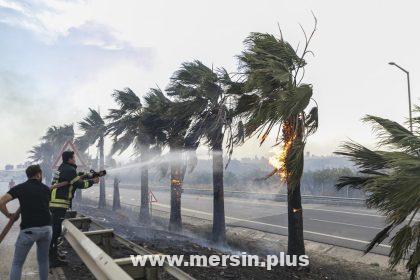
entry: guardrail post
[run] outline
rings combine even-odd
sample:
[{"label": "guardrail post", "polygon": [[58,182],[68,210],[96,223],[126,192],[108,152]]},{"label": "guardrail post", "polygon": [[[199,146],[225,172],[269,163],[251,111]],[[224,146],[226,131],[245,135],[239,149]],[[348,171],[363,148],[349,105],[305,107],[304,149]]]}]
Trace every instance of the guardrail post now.
[{"label": "guardrail post", "polygon": [[156,267],[151,266],[150,262],[149,261],[146,265],[145,271],[146,275],[146,280],[157,280],[158,278],[158,268]]},{"label": "guardrail post", "polygon": [[111,238],[109,235],[105,235],[103,236],[102,237],[102,245],[105,252],[109,255],[113,254],[112,253]]},{"label": "guardrail post", "polygon": [[88,217],[77,217],[75,218],[68,218],[69,221],[73,224],[79,229],[83,231],[89,231],[91,222],[92,222],[90,218]]},{"label": "guardrail post", "polygon": [[111,244],[111,240],[114,236],[114,234],[113,229],[101,229],[103,230],[88,231],[83,233],[88,237],[88,238],[92,240],[95,244],[99,246],[109,255],[111,254],[112,248]]},{"label": "guardrail post", "polygon": [[145,267],[141,266],[134,266],[131,259],[127,257],[127,258],[116,259],[115,262],[126,272],[134,279],[146,279],[146,276]]}]

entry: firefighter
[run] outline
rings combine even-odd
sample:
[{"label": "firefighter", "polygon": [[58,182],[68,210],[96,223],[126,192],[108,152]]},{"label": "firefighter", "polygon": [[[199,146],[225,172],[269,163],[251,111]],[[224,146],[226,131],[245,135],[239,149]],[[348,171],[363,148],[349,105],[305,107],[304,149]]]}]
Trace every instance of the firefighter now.
[{"label": "firefighter", "polygon": [[81,179],[76,170],[77,168],[74,152],[72,151],[65,151],[62,155],[62,163],[54,175],[52,185],[63,182],[70,182],[66,187],[54,188],[51,191],[51,196],[49,205],[52,216],[52,225],[53,233],[50,248],[50,266],[53,267],[63,266],[68,263],[60,258],[58,250],[58,239],[61,235],[62,225],[66,212],[71,206],[74,193],[76,189],[86,189],[99,182],[99,178]]}]

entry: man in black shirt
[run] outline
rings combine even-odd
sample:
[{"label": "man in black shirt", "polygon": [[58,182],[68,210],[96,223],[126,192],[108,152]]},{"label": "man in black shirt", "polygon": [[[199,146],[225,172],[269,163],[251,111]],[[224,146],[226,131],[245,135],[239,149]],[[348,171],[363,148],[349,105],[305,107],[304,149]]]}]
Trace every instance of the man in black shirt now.
[{"label": "man in black shirt", "polygon": [[0,199],[0,210],[6,217],[16,219],[20,218],[18,213],[12,214],[8,211],[6,204],[12,200],[17,198],[19,200],[22,220],[20,226],[21,230],[16,241],[14,257],[10,274],[10,280],[17,280],[21,279],[22,268],[27,255],[34,243],[37,243],[37,255],[39,271],[39,279],[43,280],[47,280],[49,267],[48,258],[49,245],[51,241],[52,234],[51,221],[51,215],[49,210],[50,188],[42,183],[42,171],[39,165],[31,165],[26,169],[27,181],[12,188],[4,195]]}]

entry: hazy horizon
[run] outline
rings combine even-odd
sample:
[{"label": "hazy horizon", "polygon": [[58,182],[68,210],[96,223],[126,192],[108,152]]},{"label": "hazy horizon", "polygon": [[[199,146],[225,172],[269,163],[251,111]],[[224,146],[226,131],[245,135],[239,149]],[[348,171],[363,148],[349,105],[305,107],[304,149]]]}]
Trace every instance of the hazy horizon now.
[{"label": "hazy horizon", "polygon": [[[20,1],[0,0],[0,95],[0,127],[3,135],[0,140],[0,170],[6,163],[17,164],[25,161],[32,146],[36,144],[50,125],[77,124],[88,112],[88,108],[99,108],[103,114],[115,106],[111,97],[112,90],[130,87],[140,96],[156,85],[165,89],[171,75],[183,62],[198,59],[208,65],[221,66],[232,72],[236,70],[237,62],[235,58],[244,48],[243,41],[250,32],[265,32],[279,35],[277,23],[281,26],[285,39],[295,46],[304,39],[298,23],[308,30],[313,26],[312,10],[319,20],[318,29],[311,47],[316,56],[309,57],[304,81],[313,85],[315,98],[319,104],[320,130],[308,140],[307,150],[316,155],[330,155],[342,141],[351,139],[370,146],[375,143],[370,127],[359,120],[366,114],[377,115],[403,123],[408,115],[407,87],[404,73],[387,63],[393,60],[410,71],[413,104],[418,103],[418,70],[415,62],[420,60],[420,40],[413,37],[420,22],[416,14],[420,7],[419,1],[405,1],[404,5],[394,1],[276,1],[272,0],[252,1],[156,1],[143,3],[139,1],[110,1],[98,0],[54,1],[50,0]],[[235,150],[234,158],[267,156],[274,142],[272,135],[263,146],[257,150],[258,143],[253,139]],[[128,152],[118,159],[126,159],[132,154]],[[206,156],[206,148],[202,147],[199,152]]]}]

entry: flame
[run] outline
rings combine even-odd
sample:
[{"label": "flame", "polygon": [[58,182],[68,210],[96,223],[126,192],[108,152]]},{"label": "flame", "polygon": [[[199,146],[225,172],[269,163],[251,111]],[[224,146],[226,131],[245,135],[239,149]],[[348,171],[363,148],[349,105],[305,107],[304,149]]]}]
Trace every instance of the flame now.
[{"label": "flame", "polygon": [[176,179],[172,179],[171,182],[173,185],[177,186],[181,185],[181,181]]},{"label": "flame", "polygon": [[287,169],[286,164],[286,160],[289,153],[292,147],[293,142],[295,138],[295,136],[293,133],[293,127],[289,124],[285,124],[283,130],[283,138],[288,140],[284,142],[283,147],[281,150],[276,150],[274,151],[274,155],[269,158],[269,162],[277,171],[282,181],[287,181],[289,173],[290,173]]},{"label": "flame", "polygon": [[172,178],[171,183],[172,190],[174,190],[176,195],[176,199],[179,200],[181,199],[181,194],[183,191],[181,187],[182,183],[181,180],[177,179],[173,179]]},{"label": "flame", "polygon": [[286,167],[286,159],[289,152],[291,148],[293,141],[293,139],[289,140],[291,141],[286,142],[281,150],[276,150],[274,155],[269,158],[269,162],[272,166],[278,170],[278,173],[283,182],[287,180],[288,174]]}]

